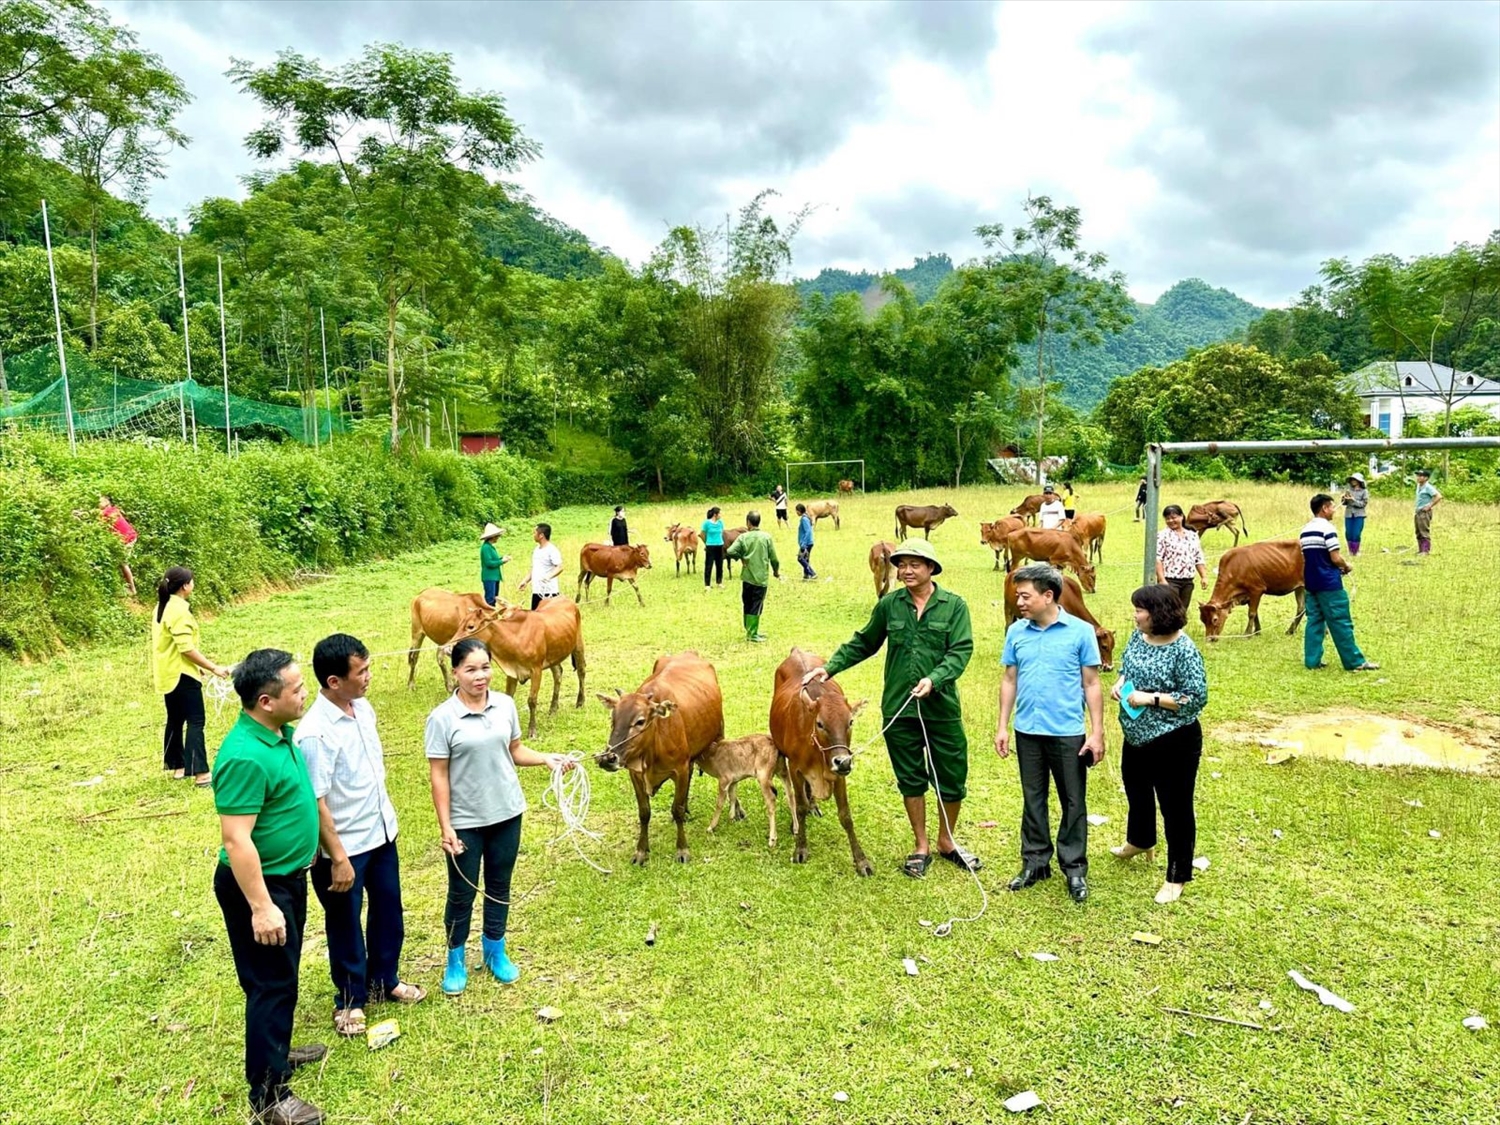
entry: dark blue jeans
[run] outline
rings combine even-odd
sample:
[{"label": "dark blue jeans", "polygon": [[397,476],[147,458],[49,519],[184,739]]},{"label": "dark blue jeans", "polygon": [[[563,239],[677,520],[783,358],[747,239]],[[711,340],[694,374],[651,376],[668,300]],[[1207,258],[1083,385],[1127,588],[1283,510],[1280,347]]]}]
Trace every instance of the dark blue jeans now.
[{"label": "dark blue jeans", "polygon": [[447,856],[448,890],[444,919],[449,949],[463,946],[469,935],[477,886],[482,885],[485,897],[482,913],[482,930],[485,937],[493,940],[505,937],[507,927],[512,874],[519,850],[522,816],[518,815],[511,819],[483,827],[455,829],[456,834],[465,847],[458,857]]},{"label": "dark blue jeans", "polygon": [[484,598],[487,604],[493,607],[497,602],[500,584],[500,580],[494,580],[482,579]]},{"label": "dark blue jeans", "polygon": [[1359,547],[1362,537],[1362,530],[1365,523],[1366,517],[1346,516],[1344,521],[1345,527],[1345,538],[1350,548],[1350,553],[1356,556],[1359,552]]},{"label": "dark blue jeans", "polygon": [[[370,851],[350,857],[355,882],[347,892],[331,892],[332,861],[319,855],[312,869],[313,889],[325,911],[325,927],[336,1010],[366,1007],[372,995],[385,998],[399,984],[398,967],[404,940],[404,923],[396,842],[392,840]],[[368,897],[368,923],[362,928],[360,919]]]},{"label": "dark blue jeans", "polygon": [[804,578],[816,578],[816,574],[810,563],[810,557],[813,547],[810,545],[799,548],[797,559],[802,568]]}]

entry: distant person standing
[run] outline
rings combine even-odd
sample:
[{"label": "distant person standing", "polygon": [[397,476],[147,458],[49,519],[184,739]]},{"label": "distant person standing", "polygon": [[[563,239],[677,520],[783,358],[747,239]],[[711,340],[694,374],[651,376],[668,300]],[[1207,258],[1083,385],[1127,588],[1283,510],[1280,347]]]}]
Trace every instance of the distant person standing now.
[{"label": "distant person standing", "polygon": [[129,559],[139,535],[136,530],[108,495],[100,495],[99,500],[99,508],[100,516],[121,539],[124,546],[124,557],[121,563],[121,574],[132,598],[138,595]]},{"label": "distant person standing", "polygon": [[550,539],[552,529],[549,524],[540,523],[535,527],[533,539],[536,545],[533,551],[530,575],[520,583],[519,589],[524,590],[530,585],[532,592],[530,609],[536,610],[542,601],[557,597],[561,593],[558,580],[563,568],[562,555]]},{"label": "distant person standing", "polygon": [[786,525],[788,521],[787,511],[788,505],[788,497],[786,491],[781,485],[777,484],[770,495],[775,507],[776,518],[779,525]]},{"label": "distant person standing", "polygon": [[798,533],[798,552],[797,559],[802,568],[804,581],[814,581],[818,577],[810,564],[810,557],[814,544],[814,533],[813,522],[804,504],[799,502],[794,508],[799,516]]},{"label": "distant person standing", "polygon": [[1147,501],[1148,483],[1146,477],[1141,477],[1135,500],[1135,511],[1134,522],[1141,522]]},{"label": "distant person standing", "polygon": [[761,517],[759,511],[749,511],[746,517],[746,530],[727,548],[726,559],[742,561],[742,607],[746,636],[749,641],[759,643],[768,639],[758,631],[770,576],[780,579],[779,562],[772,537],[760,529]]},{"label": "distant person standing", "polygon": [[200,789],[210,786],[210,773],[204,733],[206,719],[202,686],[203,672],[226,679],[230,672],[201,654],[200,628],[188,605],[195,584],[192,570],[181,566],[168,569],[157,586],[157,606],[152,629],[152,663],[155,688],[164,698],[166,722],[163,740],[163,764],[176,780],[191,775]]},{"label": "distant person standing", "polygon": [[1039,527],[1044,530],[1054,530],[1059,529],[1064,518],[1066,510],[1054,487],[1049,484],[1043,488],[1043,502],[1038,512],[1038,519]]},{"label": "distant person standing", "polygon": [[1070,520],[1076,517],[1076,498],[1072,481],[1064,481],[1062,500],[1065,518]]},{"label": "distant person standing", "polygon": [[1357,472],[1350,475],[1346,482],[1348,486],[1341,499],[1344,511],[1345,538],[1351,557],[1359,555],[1362,536],[1362,532],[1366,518],[1369,495],[1364,476]]},{"label": "distant person standing", "polygon": [[705,548],[704,577],[705,590],[710,587],[710,575],[716,572],[717,576],[714,580],[713,585],[722,586],[725,554],[724,539],[724,528],[719,507],[715,506],[707,510],[705,521],[700,525]]},{"label": "distant person standing", "polygon": [[614,515],[610,525],[610,538],[612,546],[624,546],[629,545],[629,535],[624,506],[618,504],[614,510]]},{"label": "distant person standing", "polygon": [[1433,508],[1444,499],[1441,493],[1435,486],[1430,484],[1430,472],[1424,468],[1416,471],[1417,487],[1415,498],[1415,530],[1419,553],[1425,555],[1431,552],[1431,540],[1430,536]]},{"label": "distant person standing", "polygon": [[1206,559],[1197,532],[1183,526],[1184,514],[1179,505],[1168,505],[1162,513],[1167,526],[1157,537],[1156,579],[1158,583],[1173,587],[1177,593],[1185,611],[1190,607],[1193,591],[1193,579],[1195,570],[1202,589],[1207,592]]},{"label": "distant person standing", "polygon": [[503,564],[509,561],[509,556],[502,557],[495,544],[495,540],[505,532],[493,523],[486,523],[481,535],[481,548],[480,552],[481,578],[486,603],[492,607],[497,604],[499,588],[503,580]]},{"label": "distant person standing", "polygon": [[1337,534],[1331,520],[1335,505],[1331,495],[1320,493],[1311,497],[1310,506],[1313,517],[1301,530],[1299,538],[1304,564],[1303,569],[1306,594],[1306,620],[1304,626],[1304,664],[1309,669],[1323,668],[1325,632],[1331,634],[1345,671],[1375,671],[1380,665],[1366,660],[1355,639],[1348,595],[1343,588],[1342,577],[1353,569],[1341,556]]}]

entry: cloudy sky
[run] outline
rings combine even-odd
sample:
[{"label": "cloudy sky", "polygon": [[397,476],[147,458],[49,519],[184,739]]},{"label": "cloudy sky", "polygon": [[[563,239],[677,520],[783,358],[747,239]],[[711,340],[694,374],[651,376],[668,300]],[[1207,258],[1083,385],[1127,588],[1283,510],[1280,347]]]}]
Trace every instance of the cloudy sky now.
[{"label": "cloudy sky", "polygon": [[1197,276],[1263,304],[1288,303],[1328,257],[1438,251],[1500,228],[1500,1],[1159,4],[1001,2],[615,2],[477,3],[458,0],[114,0],[109,8],[185,79],[196,100],[181,122],[193,139],[150,198],[153,214],[176,217],[206,195],[242,195],[239,177],[255,168],[241,141],[259,121],[255,105],[223,76],[233,56],[263,63],[288,46],[334,65],[376,39],[449,52],[467,86],[499,92],[544,155],[515,178],[544,208],[635,263],[676,223],[717,221],[765,186],[778,190],[786,207],[815,206],[795,249],[799,276],[827,266],[885,269],[940,250],[961,261],[976,252],[975,224],[1015,221],[1028,191],[1082,207],[1086,245],[1105,251],[1145,301],[1180,278]]}]

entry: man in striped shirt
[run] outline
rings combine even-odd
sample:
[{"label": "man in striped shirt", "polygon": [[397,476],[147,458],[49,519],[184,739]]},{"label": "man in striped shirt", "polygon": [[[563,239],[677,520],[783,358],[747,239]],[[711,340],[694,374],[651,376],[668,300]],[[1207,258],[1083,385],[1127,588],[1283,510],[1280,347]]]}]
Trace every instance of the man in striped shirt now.
[{"label": "man in striped shirt", "polygon": [[1323,668],[1325,632],[1331,634],[1343,666],[1347,671],[1375,671],[1380,665],[1367,661],[1355,640],[1348,594],[1343,590],[1342,577],[1353,569],[1341,555],[1339,539],[1331,518],[1334,511],[1334,498],[1324,492],[1312,496],[1310,506],[1313,517],[1300,531],[1300,544],[1303,555],[1306,596],[1306,615],[1304,642],[1304,664],[1309,669]]}]

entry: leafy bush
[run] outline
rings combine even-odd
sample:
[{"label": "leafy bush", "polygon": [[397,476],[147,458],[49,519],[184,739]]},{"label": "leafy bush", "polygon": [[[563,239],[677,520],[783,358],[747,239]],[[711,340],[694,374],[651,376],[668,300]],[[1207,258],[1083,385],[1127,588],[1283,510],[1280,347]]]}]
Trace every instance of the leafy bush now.
[{"label": "leafy bush", "polygon": [[643,497],[644,491],[623,473],[572,469],[549,466],[545,469],[546,490],[550,508],[576,505],[614,505]]}]

